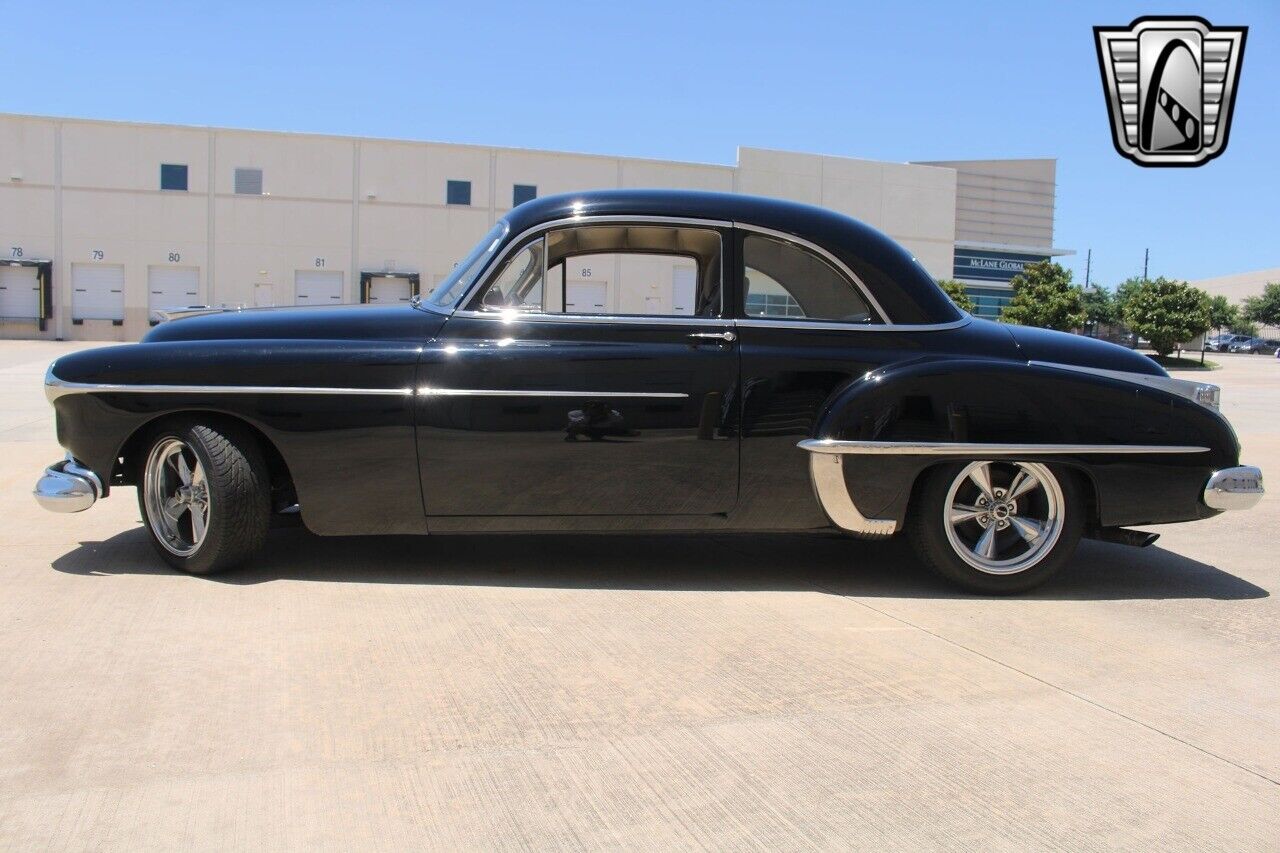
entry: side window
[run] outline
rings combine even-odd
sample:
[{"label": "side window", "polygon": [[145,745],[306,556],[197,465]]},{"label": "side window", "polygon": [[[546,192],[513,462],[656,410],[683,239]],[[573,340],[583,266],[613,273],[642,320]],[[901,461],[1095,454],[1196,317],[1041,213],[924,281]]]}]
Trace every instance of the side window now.
[{"label": "side window", "polygon": [[541,312],[545,310],[544,299],[544,269],[545,238],[540,238],[523,248],[508,260],[486,290],[482,299],[482,308],[490,310],[516,310]]},{"label": "side window", "polygon": [[851,323],[874,323],[879,321],[856,284],[818,255],[791,242],[749,233],[743,241],[745,310],[746,316],[839,321]]},{"label": "side window", "polygon": [[554,230],[515,253],[485,288],[477,307],[483,310],[506,310],[539,311],[544,313],[711,317],[721,315],[721,239],[718,231],[708,228],[643,225],[595,225]]}]

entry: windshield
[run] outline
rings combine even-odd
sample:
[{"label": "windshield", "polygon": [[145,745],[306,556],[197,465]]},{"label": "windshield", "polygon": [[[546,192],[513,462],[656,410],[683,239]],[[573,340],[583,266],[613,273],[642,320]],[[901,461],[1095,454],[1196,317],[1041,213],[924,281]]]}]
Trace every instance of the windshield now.
[{"label": "windshield", "polygon": [[452,307],[469,288],[478,274],[491,258],[507,233],[508,227],[506,221],[500,221],[486,234],[463,260],[456,264],[452,272],[429,294],[421,299],[422,303],[440,307]]}]

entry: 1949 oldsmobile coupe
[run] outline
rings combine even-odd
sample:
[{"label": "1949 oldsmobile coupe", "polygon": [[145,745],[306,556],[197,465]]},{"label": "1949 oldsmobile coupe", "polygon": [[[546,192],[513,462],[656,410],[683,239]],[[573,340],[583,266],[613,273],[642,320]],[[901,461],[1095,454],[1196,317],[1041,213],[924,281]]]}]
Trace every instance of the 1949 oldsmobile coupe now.
[{"label": "1949 oldsmobile coupe", "polygon": [[79,512],[120,486],[136,485],[144,523],[160,555],[176,568],[203,574],[245,561],[262,545],[274,515],[299,514],[308,529],[322,535],[547,531],[842,531],[869,539],[907,533],[925,564],[972,591],[1006,593],[1029,589],[1065,565],[1082,535],[1138,545],[1155,538],[1125,526],[1193,520],[1254,505],[1262,495],[1261,471],[1239,464],[1237,438],[1218,410],[1217,387],[1173,379],[1144,355],[1088,338],[978,320],[960,312],[913,257],[878,231],[837,213],[798,204],[737,195],[664,191],[602,191],[540,199],[518,207],[498,223],[434,291],[405,305],[262,309],[213,313],[161,323],[140,344],[83,351],[54,361],[45,380],[67,459],[46,469],[35,495],[50,510]]}]

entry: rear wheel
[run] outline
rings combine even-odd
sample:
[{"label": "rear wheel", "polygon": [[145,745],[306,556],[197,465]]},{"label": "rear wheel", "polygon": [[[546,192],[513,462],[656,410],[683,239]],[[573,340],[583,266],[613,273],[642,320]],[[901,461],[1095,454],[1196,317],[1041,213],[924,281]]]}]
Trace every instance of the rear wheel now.
[{"label": "rear wheel", "polygon": [[990,594],[1010,594],[1028,590],[1044,582],[1066,564],[1078,543],[1083,527],[1083,512],[1078,490],[1071,476],[1040,463],[1004,461],[974,461],[942,466],[930,472],[915,501],[908,523],[911,541],[922,560],[938,574],[972,591]]},{"label": "rear wheel", "polygon": [[232,567],[254,554],[264,541],[270,515],[269,480],[262,455],[252,434],[232,424],[175,422],[153,434],[137,481],[140,510],[155,549],[173,567],[194,574],[206,574]]}]

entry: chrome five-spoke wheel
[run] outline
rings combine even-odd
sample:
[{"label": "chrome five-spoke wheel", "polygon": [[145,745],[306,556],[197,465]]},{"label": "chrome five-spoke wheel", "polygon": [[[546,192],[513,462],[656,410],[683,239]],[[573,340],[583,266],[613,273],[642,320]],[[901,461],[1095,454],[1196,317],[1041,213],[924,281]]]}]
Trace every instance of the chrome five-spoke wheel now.
[{"label": "chrome five-spoke wheel", "polygon": [[1004,594],[1024,591],[1044,581],[1067,562],[1083,531],[1084,511],[1075,475],[1068,469],[1026,461],[981,460],[946,464],[929,471],[918,490],[908,522],[914,547],[928,565],[946,578],[977,592]]},{"label": "chrome five-spoke wheel", "polygon": [[978,461],[969,464],[954,478],[947,495],[945,520],[948,539],[960,558],[979,571],[1003,576],[1024,571],[1035,565],[1051,551],[1061,533],[1064,498],[1058,482],[1045,466],[1034,463]]},{"label": "chrome five-spoke wheel", "polygon": [[168,437],[156,443],[148,457],[145,470],[144,496],[148,520],[158,542],[175,556],[187,557],[199,549],[208,531],[211,507],[209,487],[203,466],[192,448],[178,438]]}]

